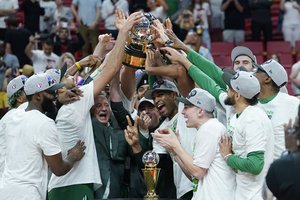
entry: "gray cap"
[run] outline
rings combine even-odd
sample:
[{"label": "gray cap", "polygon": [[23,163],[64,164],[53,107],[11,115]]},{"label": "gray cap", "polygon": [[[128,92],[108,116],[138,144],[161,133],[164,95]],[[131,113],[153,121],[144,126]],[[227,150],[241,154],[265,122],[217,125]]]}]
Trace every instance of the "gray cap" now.
[{"label": "gray cap", "polygon": [[201,108],[207,111],[208,112],[213,112],[215,109],[216,105],[216,101],[214,97],[211,94],[204,90],[199,88],[195,88],[189,93],[187,98],[177,97],[176,99],[181,102],[187,105],[193,105],[197,107]]},{"label": "gray cap", "polygon": [[244,46],[237,46],[232,50],[231,55],[231,59],[233,63],[237,57],[240,56],[244,55],[249,57],[252,61],[256,63],[256,59],[252,51],[248,48]]},{"label": "gray cap", "polygon": [[228,72],[224,72],[222,75],[222,77],[225,83],[229,86],[235,91],[245,98],[250,99],[251,99],[260,92],[260,84],[257,78],[251,73],[243,71],[239,71],[234,74]]},{"label": "gray cap", "polygon": [[7,94],[8,98],[12,96],[19,90],[23,88],[26,81],[27,81],[27,77],[23,75],[19,75],[21,76],[18,76],[10,81],[7,86]]},{"label": "gray cap", "polygon": [[259,69],[257,70],[260,70],[268,74],[275,84],[279,87],[281,87],[285,85],[288,81],[288,76],[286,71],[282,65],[276,61],[272,59],[269,60],[260,65],[256,64],[253,65]]},{"label": "gray cap", "polygon": [[153,84],[152,89],[148,90],[144,95],[144,97],[148,99],[152,99],[152,93],[155,91],[168,91],[177,92],[175,93],[179,94],[178,90],[174,82],[171,81],[166,79],[161,79],[163,80],[158,80]]},{"label": "gray cap", "polygon": [[36,74],[31,76],[26,82],[24,88],[26,95],[30,95],[47,90],[49,90],[54,91],[63,87],[65,85],[61,83],[55,83],[55,82],[51,77],[51,76],[45,73],[39,73],[41,74]]}]

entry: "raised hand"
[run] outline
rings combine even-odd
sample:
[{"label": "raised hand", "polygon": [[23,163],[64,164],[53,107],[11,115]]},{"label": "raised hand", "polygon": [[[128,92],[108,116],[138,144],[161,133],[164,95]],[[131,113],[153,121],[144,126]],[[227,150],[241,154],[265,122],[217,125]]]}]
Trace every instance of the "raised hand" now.
[{"label": "raised hand", "polygon": [[115,25],[119,31],[122,28],[126,22],[126,18],[129,16],[122,11],[122,10],[117,8],[115,11],[116,18],[115,19]]},{"label": "raised hand", "polygon": [[182,49],[186,48],[186,46],[175,34],[171,29],[167,29],[166,32],[165,32],[169,39],[173,41],[173,43],[172,47],[176,49]]},{"label": "raised hand", "polygon": [[150,49],[146,49],[146,55],[145,66],[145,70],[146,72],[151,70],[149,69],[154,66],[155,66],[155,61],[156,63],[155,58],[155,52],[154,54],[153,50]]},{"label": "raised hand", "polygon": [[128,124],[127,128],[124,130],[125,136],[125,138],[127,142],[131,147],[134,146],[135,146],[139,144],[138,141],[138,117],[135,118],[134,123],[133,125],[130,118],[128,115],[126,117]]},{"label": "raised hand", "polygon": [[142,111],[139,118],[139,129],[144,132],[148,131],[149,126],[151,122],[151,119],[149,115],[145,113],[147,112],[146,111]]},{"label": "raised hand", "polygon": [[85,154],[84,150],[86,149],[86,146],[85,146],[83,141],[79,140],[74,147],[69,150],[68,151],[68,156],[67,158],[70,162],[75,163],[73,162],[78,161],[82,159]]},{"label": "raised hand", "polygon": [[164,54],[167,56],[172,63],[180,63],[182,59],[182,58],[186,57],[183,55],[175,49],[170,47],[162,47],[164,48],[160,48],[168,53]]},{"label": "raised hand", "polygon": [[[132,13],[124,22],[124,17],[122,13],[121,15],[121,12],[120,12],[116,10],[116,13],[120,19],[122,19],[118,21],[119,31],[121,31],[125,33],[126,33],[131,30],[133,26],[137,23],[141,21],[142,17],[144,16],[142,12],[141,11]],[[117,14],[117,12],[119,12],[119,14]]]}]

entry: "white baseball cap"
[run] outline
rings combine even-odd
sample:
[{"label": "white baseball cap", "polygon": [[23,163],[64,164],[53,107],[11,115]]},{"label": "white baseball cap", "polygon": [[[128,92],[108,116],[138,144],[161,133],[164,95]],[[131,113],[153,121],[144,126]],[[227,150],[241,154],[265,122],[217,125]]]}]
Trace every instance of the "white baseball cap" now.
[{"label": "white baseball cap", "polygon": [[51,76],[45,73],[42,73],[33,75],[30,78],[29,77],[25,84],[24,89],[26,95],[30,95],[47,90],[49,90],[54,91],[63,87],[65,85],[62,83],[55,83],[55,82],[51,77]]},{"label": "white baseball cap", "polygon": [[61,71],[58,69],[53,69],[55,68],[51,69],[46,70],[46,71],[45,73],[51,76],[51,77],[54,81],[55,83],[59,83],[61,78]]},{"label": "white baseball cap", "polygon": [[272,59],[269,60],[260,65],[253,63],[254,66],[258,68],[257,69],[264,72],[268,74],[275,84],[279,87],[281,87],[285,85],[288,81],[288,76],[286,71],[282,65],[276,61]]},{"label": "white baseball cap", "polygon": [[199,88],[195,88],[193,89],[192,89],[186,98],[181,97],[177,97],[176,99],[181,102],[187,105],[193,105],[197,107],[201,108],[207,111],[208,112],[213,112],[215,109],[216,105],[216,101],[214,97],[211,94],[204,90]]},{"label": "white baseball cap", "polygon": [[225,83],[242,96],[248,99],[251,99],[260,92],[260,84],[258,80],[252,73],[243,71],[239,71],[234,74],[227,72],[223,72],[222,77]]},{"label": "white baseball cap", "polygon": [[19,75],[21,76],[18,76],[10,81],[7,86],[7,94],[8,98],[12,96],[19,90],[23,88],[26,81],[27,81],[27,77],[23,75]]}]

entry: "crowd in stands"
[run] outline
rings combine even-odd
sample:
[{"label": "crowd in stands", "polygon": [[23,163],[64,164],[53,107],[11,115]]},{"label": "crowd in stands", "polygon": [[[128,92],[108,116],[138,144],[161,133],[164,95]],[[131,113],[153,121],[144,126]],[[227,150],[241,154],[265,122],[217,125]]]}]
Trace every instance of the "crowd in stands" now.
[{"label": "crowd in stands", "polygon": [[[300,199],[299,167],[300,133],[300,0],[294,0],[114,0],[0,0],[0,199],[70,200],[124,198],[143,198],[148,191],[141,171],[145,166],[141,159],[146,151],[155,151],[159,156],[160,173],[155,191],[160,198],[191,200],[210,199],[247,200]],[[143,43],[148,45],[142,51],[146,58],[142,65],[134,68],[124,61],[124,50],[134,39],[135,34],[136,25],[150,19],[149,36]],[[274,5],[278,10],[274,26]],[[281,38],[273,37],[279,33]]]}]

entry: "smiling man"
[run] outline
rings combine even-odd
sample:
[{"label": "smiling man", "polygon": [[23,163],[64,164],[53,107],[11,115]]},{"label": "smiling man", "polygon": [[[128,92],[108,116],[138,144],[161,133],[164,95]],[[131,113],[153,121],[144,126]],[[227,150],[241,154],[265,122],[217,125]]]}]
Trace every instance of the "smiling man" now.
[{"label": "smiling man", "polygon": [[[193,153],[191,154],[187,153],[181,145],[177,137],[168,129],[163,129],[152,134],[153,138],[170,152],[172,152],[176,160],[179,164],[181,168],[189,178],[193,181],[194,187],[193,199],[231,199],[234,194],[235,184],[235,177],[234,173],[226,164],[220,153],[218,145],[219,139],[226,131],[225,126],[212,116],[216,106],[216,99],[206,91],[199,88],[194,88],[189,94],[187,98],[177,98],[180,102],[184,103],[184,108],[182,112],[186,121],[186,126],[188,127],[197,129],[196,138],[193,147]],[[218,192],[214,191],[218,188]]]},{"label": "smiling man", "polygon": [[[180,113],[183,108],[183,104],[176,101],[176,98],[179,94],[177,87],[174,82],[166,79],[162,79],[157,81],[153,83],[152,89],[147,91],[144,96],[149,99],[153,99],[154,105],[158,110],[161,116],[165,118],[165,119],[162,123],[158,129],[167,129],[169,128],[175,132],[177,130],[181,133],[180,138],[180,142],[187,152],[192,153],[192,146],[195,136],[196,129],[187,128],[184,121],[183,115]],[[161,170],[158,185],[160,181],[165,181],[165,184],[170,188],[170,184],[173,180],[176,187],[177,198],[187,199],[191,198],[193,194],[192,189],[192,184],[188,178],[184,174],[177,162],[173,162],[171,158],[166,149],[161,146],[155,141],[153,141],[153,151],[159,154],[160,158],[162,164],[162,157],[169,161],[165,163],[165,168]],[[163,174],[170,177],[162,178]]]}]

